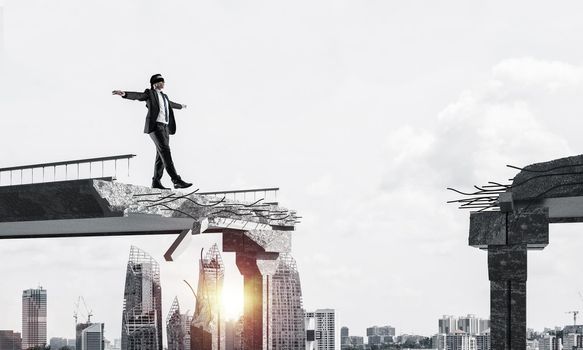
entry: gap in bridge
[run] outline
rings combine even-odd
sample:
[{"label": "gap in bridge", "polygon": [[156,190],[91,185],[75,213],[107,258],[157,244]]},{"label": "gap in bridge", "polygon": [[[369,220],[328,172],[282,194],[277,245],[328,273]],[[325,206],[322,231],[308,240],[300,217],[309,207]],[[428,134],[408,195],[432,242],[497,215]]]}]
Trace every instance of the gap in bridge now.
[{"label": "gap in bridge", "polygon": [[566,312],[571,311],[580,311],[577,320],[577,324],[583,324],[583,225],[578,223],[562,224],[550,224],[549,245],[543,251],[528,251],[527,311],[527,327],[539,332],[546,328],[562,327],[573,324],[573,315]]}]

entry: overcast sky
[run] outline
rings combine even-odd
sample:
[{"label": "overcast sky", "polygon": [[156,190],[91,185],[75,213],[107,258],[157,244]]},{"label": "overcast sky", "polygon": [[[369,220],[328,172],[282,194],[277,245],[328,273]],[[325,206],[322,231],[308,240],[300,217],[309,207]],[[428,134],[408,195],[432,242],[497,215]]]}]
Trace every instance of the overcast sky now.
[{"label": "overcast sky", "polygon": [[[149,186],[155,157],[153,143],[143,132],[144,104],[111,96],[112,89],[143,91],[153,73],[163,73],[169,98],[189,107],[176,113],[179,132],[170,140],[178,173],[204,191],[279,186],[281,205],[297,210],[304,219],[293,235],[293,255],[299,264],[305,309],[336,308],[338,326],[349,326],[353,335],[365,335],[365,326],[391,324],[399,333],[434,334],[441,314],[489,316],[489,286],[485,252],[467,246],[469,214],[444,203],[457,197],[444,189],[449,186],[462,189],[492,181],[504,181],[515,174],[505,164],[523,165],[582,153],[583,76],[582,1],[448,1],[298,0],[294,2],[214,0],[157,1],[147,0],[85,2],[74,0],[5,0],[3,15],[3,44],[0,74],[0,167],[127,153],[137,154],[128,182]],[[196,282],[198,252],[219,240],[216,234],[196,238],[177,262],[165,263],[162,256],[174,236],[0,241],[0,329],[21,330],[21,292],[40,284],[49,291],[48,337],[74,337],[73,305],[82,294],[110,339],[119,338],[126,262],[131,244],[146,250],[161,263],[164,319],[176,294],[185,310],[195,308],[183,279]],[[528,326],[537,329],[572,323],[570,310],[583,310],[581,266],[583,245],[580,225],[571,224],[551,227],[551,244],[542,252],[529,252]],[[226,254],[229,289],[241,288],[241,281],[232,256]]]}]

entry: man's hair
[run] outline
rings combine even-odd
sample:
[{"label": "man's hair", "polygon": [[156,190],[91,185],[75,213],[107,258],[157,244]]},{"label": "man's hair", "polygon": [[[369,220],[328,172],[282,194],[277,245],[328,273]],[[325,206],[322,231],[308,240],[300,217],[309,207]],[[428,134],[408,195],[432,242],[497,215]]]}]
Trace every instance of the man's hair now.
[{"label": "man's hair", "polygon": [[164,79],[161,74],[155,74],[151,76],[150,81],[151,86],[153,87],[153,85],[159,82],[164,82]]}]

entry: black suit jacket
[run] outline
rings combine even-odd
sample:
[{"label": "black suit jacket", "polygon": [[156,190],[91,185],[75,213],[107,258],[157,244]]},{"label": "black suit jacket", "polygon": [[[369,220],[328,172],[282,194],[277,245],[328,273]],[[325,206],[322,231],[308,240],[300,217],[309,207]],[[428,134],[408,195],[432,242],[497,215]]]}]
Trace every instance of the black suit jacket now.
[{"label": "black suit jacket", "polygon": [[[150,133],[156,130],[156,121],[160,111],[160,105],[163,106],[163,102],[158,100],[158,95],[153,89],[147,89],[143,92],[138,92],[124,91],[125,94],[123,98],[134,100],[145,101],[148,109],[145,122],[144,133]],[[174,116],[173,109],[182,109],[182,105],[169,100],[168,96],[161,92],[164,97],[166,98],[169,103],[168,107],[169,111],[169,121],[168,125],[170,134],[175,134],[176,130],[176,122]]]}]

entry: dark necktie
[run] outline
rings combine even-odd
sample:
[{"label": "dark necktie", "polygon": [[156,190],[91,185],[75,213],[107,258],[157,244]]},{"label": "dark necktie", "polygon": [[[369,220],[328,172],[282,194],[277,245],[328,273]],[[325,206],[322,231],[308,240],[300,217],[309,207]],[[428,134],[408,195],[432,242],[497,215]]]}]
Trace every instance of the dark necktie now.
[{"label": "dark necktie", "polygon": [[169,119],[168,115],[168,111],[167,102],[165,96],[161,93],[160,93],[162,97],[164,103],[165,115],[165,120],[167,124]]}]

